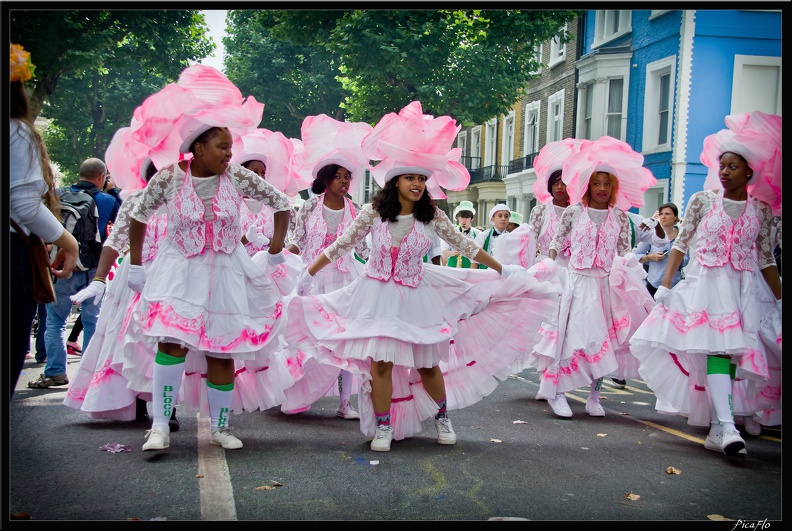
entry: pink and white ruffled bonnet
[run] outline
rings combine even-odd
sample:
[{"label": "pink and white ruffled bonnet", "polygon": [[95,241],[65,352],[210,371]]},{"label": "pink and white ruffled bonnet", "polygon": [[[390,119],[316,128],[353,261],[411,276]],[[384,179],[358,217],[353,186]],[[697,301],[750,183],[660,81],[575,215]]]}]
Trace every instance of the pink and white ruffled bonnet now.
[{"label": "pink and white ruffled bonnet", "polygon": [[539,203],[547,203],[552,201],[553,197],[548,191],[548,183],[551,175],[558,170],[562,170],[564,161],[576,153],[580,152],[581,146],[592,141],[586,139],[566,138],[565,139],[549,143],[542,147],[539,153],[534,160],[533,165],[536,175],[536,180],[533,186],[534,194]]},{"label": "pink and white ruffled bonnet", "polygon": [[643,205],[643,193],[656,183],[656,179],[648,169],[642,166],[644,157],[632,149],[627,143],[608,136],[603,136],[596,140],[582,144],[578,153],[574,154],[564,161],[562,168],[562,179],[567,185],[567,190],[571,204],[580,203],[588,188],[591,176],[596,172],[607,172],[615,175],[619,182],[618,191],[615,206],[625,212],[632,207],[639,207]]},{"label": "pink and white ruffled bonnet", "polygon": [[309,187],[312,183],[303,179],[293,168],[291,163],[295,146],[291,140],[279,132],[274,132],[264,128],[258,128],[240,136],[234,143],[231,162],[240,165],[253,160],[260,160],[265,166],[265,180],[290,197]]},{"label": "pink and white ruffled bonnet", "polygon": [[372,176],[382,188],[387,181],[396,176],[409,173],[421,174],[427,176],[426,187],[432,199],[446,199],[443,188],[450,190],[463,190],[469,185],[470,175],[467,169],[458,161],[461,155],[461,148],[451,148],[461,127],[449,116],[435,117],[423,114],[421,103],[414,100],[397,113],[390,113],[382,117],[371,133],[364,139],[362,147],[367,159],[379,161],[375,166],[369,166]]},{"label": "pink and white ruffled bonnet", "polygon": [[759,111],[728,115],[724,120],[727,128],[705,138],[700,160],[708,169],[704,185],[704,190],[715,190],[723,188],[719,176],[720,157],[725,152],[732,152],[740,155],[746,160],[753,173],[747,184],[748,191],[750,195],[767,203],[771,208],[774,215],[781,215],[781,153],[782,131],[781,117],[764,113]]}]

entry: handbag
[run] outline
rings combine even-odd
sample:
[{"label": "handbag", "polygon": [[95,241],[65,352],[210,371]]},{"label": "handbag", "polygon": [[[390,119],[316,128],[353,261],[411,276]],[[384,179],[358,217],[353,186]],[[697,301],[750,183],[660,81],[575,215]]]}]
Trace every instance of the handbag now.
[{"label": "handbag", "polygon": [[50,268],[50,258],[46,248],[46,244],[42,241],[40,237],[33,233],[28,236],[12,218],[11,224],[24,241],[28,247],[32,271],[33,287],[33,297],[36,303],[50,303],[56,301],[56,296]]}]

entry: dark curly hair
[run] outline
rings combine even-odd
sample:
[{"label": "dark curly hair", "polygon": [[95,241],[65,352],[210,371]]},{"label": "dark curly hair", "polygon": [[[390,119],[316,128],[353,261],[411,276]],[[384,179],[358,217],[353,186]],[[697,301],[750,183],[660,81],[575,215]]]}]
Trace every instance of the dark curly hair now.
[{"label": "dark curly hair", "polygon": [[[311,190],[314,194],[318,195],[325,192],[328,184],[334,180],[337,170],[343,166],[336,164],[328,164],[320,169],[317,173],[317,176],[312,183]],[[350,184],[354,177],[351,171],[349,172],[350,180]]]},{"label": "dark curly hair", "polygon": [[[401,210],[401,204],[399,200],[398,191],[395,184],[399,176],[398,174],[386,182],[385,186],[376,193],[372,199],[372,206],[379,214],[383,220],[388,220],[395,223]],[[420,199],[415,203],[413,212],[415,219],[427,224],[434,218],[436,209],[435,203],[426,189]]]},{"label": "dark curly hair", "polygon": [[220,134],[221,131],[227,131],[228,127],[214,126],[201,133],[189,146],[189,151],[195,155],[195,144],[199,142],[205,144],[211,140],[211,139]]}]

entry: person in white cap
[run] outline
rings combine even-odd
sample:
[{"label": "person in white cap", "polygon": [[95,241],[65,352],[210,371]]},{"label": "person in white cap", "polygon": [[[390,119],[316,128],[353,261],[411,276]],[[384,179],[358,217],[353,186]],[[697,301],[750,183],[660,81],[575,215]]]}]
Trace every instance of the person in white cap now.
[{"label": "person in white cap", "polygon": [[[742,400],[762,399],[765,392],[770,400],[780,400],[780,378],[773,387],[768,354],[774,351],[780,356],[782,286],[772,248],[771,231],[773,213],[770,204],[756,198],[772,189],[769,173],[779,170],[780,117],[755,111],[741,116],[728,116],[726,122],[739,121],[741,126],[722,130],[705,138],[700,160],[709,170],[704,190],[695,193],[689,200],[681,230],[670,251],[663,279],[655,294],[656,305],[649,316],[629,340],[632,351],[640,363],[639,374],[661,401],[686,417],[688,424],[710,427],[703,447],[730,456],[747,453],[745,442],[735,424],[734,412],[733,379],[747,380]],[[673,279],[689,248],[693,257],[682,280],[672,287]]]},{"label": "person in white cap", "polygon": [[515,211],[510,211],[510,215],[509,220],[507,227],[507,232],[512,232],[518,228],[523,222],[523,215]]},{"label": "person in white cap", "polygon": [[[267,263],[273,270],[285,261],[283,249],[291,208],[288,197],[255,173],[230,162],[234,137],[228,123],[244,132],[257,126],[264,108],[251,97],[223,105],[212,105],[191,115],[184,115],[172,132],[180,141],[179,152],[193,154],[191,159],[163,166],[151,179],[131,216],[129,231],[130,247],[129,286],[140,294],[135,321],[147,343],[158,345],[152,374],[152,428],[148,431],[144,451],[166,449],[170,443],[168,420],[179,393],[186,366],[194,362],[198,367],[189,374],[207,376],[185,380],[185,395],[206,405],[211,421],[210,443],[228,449],[242,448],[242,441],[230,433],[229,416],[233,406],[236,376],[252,379],[262,387],[262,394],[276,395],[293,382],[284,364],[281,373],[275,374],[276,361],[271,356],[278,344],[276,337],[282,325],[281,296],[271,277],[271,272],[254,264],[241,243],[240,207],[245,196],[265,202],[274,208],[274,233],[267,254]],[[167,209],[168,228],[152,264],[145,270],[142,265],[144,235],[148,221],[163,204]],[[125,348],[124,374],[133,386],[146,378],[140,371],[152,360],[127,341]],[[235,371],[235,361],[252,364],[244,371]]]},{"label": "person in white cap", "polygon": [[[468,201],[461,201],[455,208],[453,212],[453,217],[458,223],[457,228],[459,232],[469,238],[475,240],[479,233],[472,225],[476,212],[472,202]],[[443,243],[443,265],[450,267],[471,268],[471,264],[470,260],[452,249],[448,244]]]},{"label": "person in white cap", "polygon": [[[490,209],[488,218],[493,227],[479,234],[474,242],[492,257],[496,244],[496,241],[499,236],[507,232],[508,225],[511,213],[506,204],[500,203],[494,206]],[[472,265],[473,268],[486,269],[486,265],[477,262]]]},{"label": "person in white cap", "polygon": [[[325,360],[353,371],[362,381],[358,398],[361,431],[371,440],[371,451],[390,451],[392,440],[401,440],[421,431],[422,420],[433,418],[439,444],[452,445],[458,441],[447,412],[476,402],[495,388],[493,374],[507,366],[532,340],[541,321],[552,313],[558,303],[556,287],[536,279],[532,273],[517,266],[503,266],[458,231],[444,212],[435,205],[432,197],[445,196],[441,188],[463,190],[471,179],[452,146],[459,129],[453,118],[424,115],[419,102],[413,102],[399,112],[385,115],[362,143],[366,159],[380,161],[371,169],[373,178],[381,187],[369,205],[364,206],[351,226],[336,241],[317,256],[297,283],[297,296],[289,301],[286,341],[297,348],[305,344]],[[325,294],[307,295],[316,273],[372,234],[371,254],[364,273],[347,286]],[[436,233],[466,257],[482,262],[494,271],[425,266],[423,260]],[[445,373],[439,364],[449,360],[452,340],[460,363]],[[485,347],[480,332],[482,325],[489,328]],[[476,363],[465,363],[467,356],[476,356]]]},{"label": "person in white cap", "polygon": [[[323,114],[304,118],[301,129],[303,151],[298,152],[293,162],[299,165],[297,172],[304,181],[311,182],[312,197],[305,201],[298,212],[292,239],[287,248],[290,252],[300,255],[303,267],[307,267],[351,225],[361,208],[348,197],[361,189],[364,179],[366,162],[361,151],[361,140],[374,128],[363,122],[342,122]],[[286,354],[290,367],[299,367],[298,378],[294,385],[285,391],[286,401],[280,406],[284,414],[297,414],[308,410],[315,401],[325,396],[338,396],[340,401],[335,416],[345,419],[359,419],[359,414],[352,404],[352,395],[356,393],[358,383],[350,371],[328,364],[322,364],[310,354],[310,349],[287,349]],[[326,293],[347,286],[363,272],[363,265],[369,254],[368,246],[363,241],[351,252],[345,253],[319,273],[310,293]]]}]

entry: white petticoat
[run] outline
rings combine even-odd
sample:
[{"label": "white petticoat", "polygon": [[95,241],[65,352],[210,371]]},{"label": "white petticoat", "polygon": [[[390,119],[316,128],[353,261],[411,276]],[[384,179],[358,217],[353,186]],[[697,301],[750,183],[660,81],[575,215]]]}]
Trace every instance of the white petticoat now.
[{"label": "white petticoat", "polygon": [[[503,375],[515,359],[533,346],[539,325],[557,310],[560,283],[555,264],[550,260],[537,264],[528,270],[520,270],[504,280],[493,270],[460,269],[424,264],[421,283],[415,288],[401,285],[392,280],[382,281],[362,275],[347,286],[331,293],[293,298],[287,308],[288,318],[284,337],[291,348],[312,351],[319,360],[350,371],[361,380],[358,397],[361,431],[369,437],[374,435],[376,423],[371,396],[370,360],[394,363],[392,375],[393,389],[390,413],[396,441],[421,431],[421,421],[437,414],[438,406],[423,388],[417,369],[442,365],[449,410],[473,404],[494,390],[492,376]],[[449,347],[452,339],[455,350],[452,356]],[[537,277],[555,279],[539,281]]]}]

